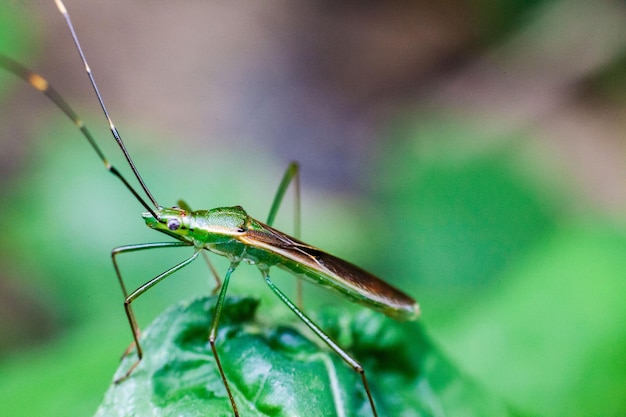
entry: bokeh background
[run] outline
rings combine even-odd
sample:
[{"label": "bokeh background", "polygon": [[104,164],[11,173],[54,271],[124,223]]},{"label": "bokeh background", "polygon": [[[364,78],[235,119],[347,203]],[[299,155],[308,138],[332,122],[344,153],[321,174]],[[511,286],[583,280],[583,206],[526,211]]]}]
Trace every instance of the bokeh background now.
[{"label": "bokeh background", "polygon": [[[365,267],[416,297],[422,306],[422,321],[435,342],[466,373],[490,391],[533,416],[623,416],[626,412],[626,7],[621,1],[445,1],[333,2],[81,1],[66,2],[110,111],[145,179],[162,205],[172,205],[181,196],[196,209],[239,204],[263,221],[283,171],[292,159],[302,164],[302,236],[304,240]],[[130,338],[109,254],[116,245],[163,240],[143,226],[140,205],[110,176],[65,116],[46,99],[4,71],[0,77],[0,415],[91,415],[97,407]],[[0,3],[0,50],[46,76],[87,122],[112,160],[128,172],[109,134],[66,28],[52,1],[7,1]],[[213,282],[200,261],[155,288],[134,304],[143,326],[173,302],[211,291]],[[183,248],[124,256],[121,264],[132,288],[188,255]],[[254,293],[263,299],[265,320],[289,320],[289,313],[275,303],[253,267],[241,267],[233,278],[232,293]],[[306,285],[305,307],[314,310],[328,303],[350,304]],[[280,229],[291,233],[293,205],[288,197],[277,221]],[[289,288],[291,277],[275,271],[277,283]]]}]

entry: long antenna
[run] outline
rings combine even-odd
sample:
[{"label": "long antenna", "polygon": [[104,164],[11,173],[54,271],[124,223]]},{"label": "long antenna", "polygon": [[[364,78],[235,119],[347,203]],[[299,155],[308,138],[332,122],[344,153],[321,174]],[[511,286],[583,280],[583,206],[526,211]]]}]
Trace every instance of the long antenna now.
[{"label": "long antenna", "polygon": [[[159,206],[143,180],[131,158],[110,116],[102,98],[83,51],[66,8],[61,0],[55,0],[58,9],[64,17],[85,68],[91,84],[95,92],[100,105],[109,124],[110,130],[123,153],[135,176],[139,182],[143,190],[156,209]],[[107,166],[107,168],[122,180],[132,191],[135,196],[146,206],[142,199],[138,197],[136,192],[132,189],[119,173],[115,174],[116,170],[112,170],[113,167],[108,163],[98,148],[93,140],[88,138]],[[157,220],[158,218],[151,209],[148,208],[149,211]]]},{"label": "long antenna", "polygon": [[88,141],[103,162],[107,170],[120,179],[127,188],[144,207],[152,214],[154,218],[159,219],[154,211],[128,182],[118,170],[109,162],[104,154],[95,141],[91,133],[82,121],[69,105],[55,89],[41,76],[25,67],[16,61],[0,53],[0,66],[11,72],[24,80],[33,87],[45,95],[71,119]]}]

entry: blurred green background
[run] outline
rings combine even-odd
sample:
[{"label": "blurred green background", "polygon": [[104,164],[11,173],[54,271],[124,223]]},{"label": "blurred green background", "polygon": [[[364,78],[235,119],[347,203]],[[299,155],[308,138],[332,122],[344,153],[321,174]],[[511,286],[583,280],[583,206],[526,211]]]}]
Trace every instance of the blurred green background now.
[{"label": "blurred green background", "polygon": [[[301,161],[303,190],[303,239],[356,263],[412,294],[421,303],[424,324],[437,344],[471,377],[518,408],[544,416],[626,415],[626,135],[626,7],[619,1],[385,2],[319,2],[313,5],[279,1],[246,4],[197,1],[172,3],[139,1],[67,2],[108,107],[143,175],[161,205],[171,205],[182,196],[196,209],[239,204],[264,221],[281,174],[291,159]],[[130,337],[109,253],[117,245],[163,240],[143,226],[140,207],[104,168],[61,111],[12,75],[1,72],[0,83],[0,415],[91,415],[98,405]],[[46,76],[84,118],[116,165],[128,172],[108,132],[66,28],[52,1],[0,3],[0,50]],[[155,288],[135,303],[143,326],[171,303],[210,291],[213,282],[200,261]],[[124,256],[122,266],[133,288],[189,254],[183,249]],[[268,318],[289,320],[289,313],[275,303],[254,269],[242,267],[233,278],[232,293],[259,294]],[[349,304],[308,285],[305,306],[312,309],[327,303]],[[292,205],[288,198],[278,218],[278,228],[291,233]],[[275,271],[277,283],[289,288],[291,277]]]}]

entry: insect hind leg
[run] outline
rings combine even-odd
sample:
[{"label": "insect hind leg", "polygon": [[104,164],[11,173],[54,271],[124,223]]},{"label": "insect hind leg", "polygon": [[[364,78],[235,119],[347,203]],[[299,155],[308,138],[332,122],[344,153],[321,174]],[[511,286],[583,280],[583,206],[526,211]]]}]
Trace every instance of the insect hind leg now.
[{"label": "insect hind leg", "polygon": [[365,372],[361,364],[352,357],[338,345],[319,327],[294,304],[283,292],[274,285],[269,276],[269,272],[267,268],[260,268],[262,274],[267,284],[270,288],[288,308],[298,316],[298,318],[322,340],[350,366],[356,372],[360,375],[374,417],[378,416]]}]

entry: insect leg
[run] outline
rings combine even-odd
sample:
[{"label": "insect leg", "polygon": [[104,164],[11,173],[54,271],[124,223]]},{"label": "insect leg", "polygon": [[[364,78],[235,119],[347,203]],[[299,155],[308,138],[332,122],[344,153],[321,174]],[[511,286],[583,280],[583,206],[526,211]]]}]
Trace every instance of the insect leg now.
[{"label": "insect leg", "polygon": [[239,417],[239,413],[236,404],[219,358],[215,344],[219,320],[223,306],[231,274],[235,270],[239,263],[236,262],[231,264],[225,275],[216,304],[213,318],[209,334],[209,340],[214,357],[222,380],[231,404],[233,411],[235,417]]},{"label": "insect leg", "polygon": [[327,335],[307,316],[281,291],[276,287],[270,279],[267,268],[261,268],[261,272],[266,282],[270,288],[281,300],[285,304],[304,322],[304,324],[308,327],[334,351],[356,372],[360,374],[374,417],[378,416],[366,376],[362,365],[353,358],[337,344]]},{"label": "insect leg", "polygon": [[[292,181],[294,185],[294,237],[300,239],[301,227],[301,210],[300,187],[300,183],[299,164],[296,162],[291,162],[284,174],[273,201],[268,218],[266,223],[270,226],[272,226],[283,199],[287,189]],[[301,309],[303,306],[303,296],[302,281],[298,278],[296,286],[296,298],[297,304]]]},{"label": "insect leg", "polygon": [[299,166],[297,162],[291,162],[284,174],[273,201],[266,223],[270,226],[272,226],[287,189],[293,180],[294,186],[294,235],[296,238],[300,238],[300,189]]},{"label": "insect leg", "polygon": [[[127,253],[150,249],[158,248],[181,247],[191,246],[184,242],[161,242],[159,243],[136,244],[130,245],[126,245],[114,248],[111,252],[112,262],[113,263],[117,278],[123,292],[124,299],[128,299],[128,293],[117,260],[117,255]],[[133,340],[138,339],[140,334],[140,330],[138,326],[132,309],[130,309],[129,321],[131,322],[131,328],[136,335]],[[122,357],[126,356],[132,349],[136,342],[133,341],[123,353]]]},{"label": "insect leg", "polygon": [[117,261],[117,255],[144,250],[158,248],[181,247],[187,247],[191,245],[185,242],[160,242],[158,243],[151,243],[127,245],[121,246],[114,248],[111,252],[112,261],[121,287],[125,298],[129,297],[125,286]]},{"label": "insect leg", "polygon": [[216,286],[215,287],[211,292],[212,296],[218,293],[222,285],[222,283],[220,279],[216,269],[210,259],[208,255],[203,251],[201,253],[205,262],[210,270],[216,282]]},{"label": "insect leg", "polygon": [[[139,342],[139,329],[136,323],[133,312],[132,313],[131,303],[148,290],[169,276],[191,263],[198,255],[199,251],[197,249],[193,255],[189,258],[163,272],[142,285],[130,294],[125,297],[124,306],[127,317],[132,330],[135,345],[137,349],[137,353],[138,359],[121,378],[117,379],[114,383],[118,383],[126,379],[130,375],[140,362],[143,356],[143,352]],[[146,249],[146,247],[142,247],[142,245],[133,245],[135,246],[134,250]],[[180,245],[173,245],[174,241],[171,246],[182,246]],[[167,247],[165,246],[154,246],[157,247]],[[152,245],[150,244],[146,244],[145,246]],[[132,249],[127,250],[132,252]]]}]

